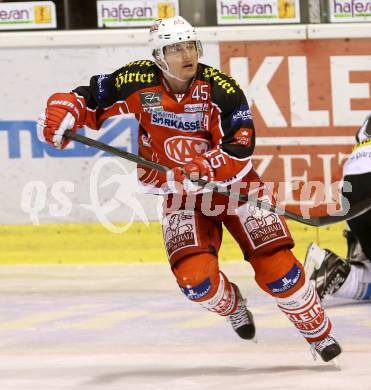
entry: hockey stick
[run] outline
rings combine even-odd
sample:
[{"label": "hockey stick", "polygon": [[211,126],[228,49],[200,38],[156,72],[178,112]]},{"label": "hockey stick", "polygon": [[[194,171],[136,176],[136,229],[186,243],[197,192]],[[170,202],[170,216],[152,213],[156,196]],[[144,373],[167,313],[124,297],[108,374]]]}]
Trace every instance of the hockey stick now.
[{"label": "hockey stick", "polygon": [[[199,178],[196,183],[213,191],[238,200],[245,203],[249,203],[261,209],[272,212],[306,225],[318,227],[334,224],[346,220],[354,218],[371,209],[371,199],[367,199],[351,209],[345,214],[341,211],[332,215],[327,215],[318,217],[306,218],[302,216],[285,210],[268,202],[255,199],[251,199],[247,196],[231,191],[215,183],[211,183]],[[92,139],[76,133],[68,129],[64,134],[65,137],[78,142],[95,148],[144,166],[150,168],[157,170],[161,172],[167,172],[169,168],[161,164],[147,160],[137,155],[119,149]]]}]

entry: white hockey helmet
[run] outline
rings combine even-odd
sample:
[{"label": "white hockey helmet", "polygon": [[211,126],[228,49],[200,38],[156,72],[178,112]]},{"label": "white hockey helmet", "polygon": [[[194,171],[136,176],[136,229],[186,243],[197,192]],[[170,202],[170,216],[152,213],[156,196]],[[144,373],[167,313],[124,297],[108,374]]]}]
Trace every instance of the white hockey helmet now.
[{"label": "white hockey helmet", "polygon": [[371,139],[371,114],[367,116],[362,126],[358,131],[356,135],[356,139],[357,143],[360,143]]},{"label": "white hockey helmet", "polygon": [[182,17],[180,16],[177,16],[168,18],[155,20],[150,29],[149,43],[152,56],[157,60],[160,59],[168,66],[164,57],[164,47],[170,45],[181,42],[191,41],[195,41],[199,58],[202,57],[203,52],[201,43],[197,38],[196,32],[193,26]]}]

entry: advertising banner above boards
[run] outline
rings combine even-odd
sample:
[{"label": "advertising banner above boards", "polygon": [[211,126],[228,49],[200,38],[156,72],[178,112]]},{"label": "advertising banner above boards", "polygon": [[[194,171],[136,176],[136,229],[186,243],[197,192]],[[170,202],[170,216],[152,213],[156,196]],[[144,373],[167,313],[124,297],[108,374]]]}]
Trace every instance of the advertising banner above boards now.
[{"label": "advertising banner above boards", "polygon": [[112,0],[97,1],[98,27],[102,28],[123,27],[128,27],[149,26],[157,19],[175,16],[179,14],[179,0],[126,0],[124,1]]},{"label": "advertising banner above boards", "polygon": [[371,1],[365,0],[329,0],[330,16],[330,23],[339,22],[364,22],[371,21]]},{"label": "advertising banner above boards", "polygon": [[56,28],[57,26],[55,4],[51,1],[35,1],[33,2],[0,2],[0,30],[39,29],[43,29]]},{"label": "advertising banner above boards", "polygon": [[219,25],[224,24],[262,24],[285,23],[300,23],[300,4],[299,0],[217,0],[217,22]]}]

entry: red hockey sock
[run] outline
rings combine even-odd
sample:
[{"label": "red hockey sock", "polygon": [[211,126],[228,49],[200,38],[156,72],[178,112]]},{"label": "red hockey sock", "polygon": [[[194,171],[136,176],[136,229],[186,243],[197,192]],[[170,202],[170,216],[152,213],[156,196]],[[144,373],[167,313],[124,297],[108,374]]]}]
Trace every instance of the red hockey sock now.
[{"label": "red hockey sock", "polygon": [[331,330],[331,322],[327,316],[315,289],[312,283],[307,280],[303,287],[290,296],[285,298],[276,298],[277,304],[279,308],[288,318],[305,338],[309,343],[321,340],[327,337]]}]

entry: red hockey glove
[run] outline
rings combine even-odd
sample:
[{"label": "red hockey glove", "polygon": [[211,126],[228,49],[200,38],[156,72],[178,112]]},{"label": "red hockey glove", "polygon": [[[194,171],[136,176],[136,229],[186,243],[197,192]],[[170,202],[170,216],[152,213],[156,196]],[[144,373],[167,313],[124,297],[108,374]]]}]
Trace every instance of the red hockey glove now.
[{"label": "red hockey glove", "polygon": [[40,114],[38,119],[37,128],[39,139],[50,144],[60,149],[64,149],[70,141],[70,140],[63,137],[64,131],[69,130],[76,131],[83,123],[86,112],[86,106],[83,98],[78,98],[72,93],[55,93],[48,99],[47,106],[45,113]]},{"label": "red hockey glove", "polygon": [[214,171],[207,159],[199,155],[190,162],[183,167],[176,167],[172,169],[167,172],[167,181],[170,189],[175,192],[182,192],[183,188],[187,192],[196,191],[201,188],[195,183],[199,179],[205,180],[209,182],[214,182]]}]

